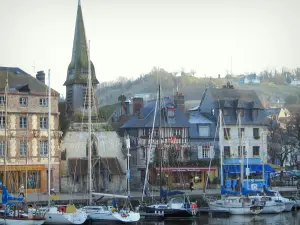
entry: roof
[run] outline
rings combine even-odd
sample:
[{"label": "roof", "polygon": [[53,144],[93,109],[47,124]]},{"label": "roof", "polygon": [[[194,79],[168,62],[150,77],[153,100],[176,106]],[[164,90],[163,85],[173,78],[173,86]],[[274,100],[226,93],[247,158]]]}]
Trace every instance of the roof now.
[{"label": "roof", "polygon": [[269,109],[265,109],[265,111],[267,116],[277,115],[278,116],[281,110],[281,108],[267,108]]},{"label": "roof", "polygon": [[[8,83],[9,91],[16,91],[18,92],[23,90],[24,91],[28,91],[33,94],[37,93],[41,94],[41,93],[45,94],[48,90],[48,86],[34,77],[30,75],[21,69],[17,67],[0,67],[0,90],[4,91],[5,90],[6,80],[8,77]],[[52,89],[52,95],[58,95],[60,94],[56,91]]]},{"label": "roof", "polygon": [[198,111],[196,112],[190,112],[189,119],[189,123],[194,124],[213,124],[214,122],[205,117],[199,112]]},{"label": "roof", "polygon": [[101,169],[106,169],[111,173],[109,174],[115,175],[119,175],[124,174],[124,170],[123,172],[119,162],[118,158],[114,157],[105,157],[107,158],[102,158],[100,159]]},{"label": "roof", "polygon": [[189,111],[194,111],[199,110],[199,107],[201,106],[197,105],[199,106],[195,106],[189,109]]},{"label": "roof", "polygon": [[[255,91],[249,90],[236,89],[224,88],[209,88],[207,93],[208,93],[215,102],[219,104],[219,103],[223,105],[221,106],[228,107],[242,105],[245,107],[253,107],[257,108],[264,109],[264,108],[258,96]],[[253,105],[248,105],[251,104]]]},{"label": "roof", "polygon": [[88,169],[88,160],[85,158],[71,158],[73,159],[68,159],[68,164],[69,174],[84,175],[87,173]]},{"label": "roof", "polygon": [[[149,101],[141,108],[139,112],[132,116],[121,128],[152,128],[153,126],[154,114],[155,110],[156,100],[152,100],[150,101]],[[174,122],[168,121],[167,120],[165,114],[165,109],[170,106],[175,107],[172,102],[170,98],[171,97],[166,97],[161,100],[161,110],[157,110],[156,113],[156,117],[154,127],[159,127],[159,118],[161,115],[161,127],[189,127],[189,124],[187,119],[184,113],[183,113],[177,108],[175,108],[174,113],[175,113]]]},{"label": "roof", "polygon": [[[69,65],[67,74],[67,78],[64,84],[64,85],[79,84],[86,84],[88,79],[88,49],[83,19],[81,5],[78,1],[77,14],[75,28],[74,38],[73,43],[73,47],[71,63]],[[95,69],[93,64],[91,61],[91,72],[92,80],[93,84],[98,84],[99,82],[96,77],[95,73]]]}]

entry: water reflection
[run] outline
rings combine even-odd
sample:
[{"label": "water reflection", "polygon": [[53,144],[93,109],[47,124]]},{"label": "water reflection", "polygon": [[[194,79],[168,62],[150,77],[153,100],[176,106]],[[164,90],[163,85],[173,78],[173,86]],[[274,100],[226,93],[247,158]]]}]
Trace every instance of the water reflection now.
[{"label": "water reflection", "polygon": [[300,213],[284,213],[280,214],[271,214],[251,216],[241,216],[237,215],[226,218],[220,218],[205,216],[201,216],[193,220],[181,220],[177,219],[173,220],[167,220],[160,222],[141,222],[138,224],[145,225],[300,225]]}]

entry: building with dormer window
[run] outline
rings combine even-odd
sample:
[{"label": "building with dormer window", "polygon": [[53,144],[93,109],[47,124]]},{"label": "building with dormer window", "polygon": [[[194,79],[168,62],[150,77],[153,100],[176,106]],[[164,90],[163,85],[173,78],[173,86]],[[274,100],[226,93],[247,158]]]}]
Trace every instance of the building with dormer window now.
[{"label": "building with dormer window", "polygon": [[[236,89],[231,85],[226,85],[222,88],[216,89],[207,89],[202,99],[199,109],[199,113],[212,121],[217,125],[219,116],[219,110],[222,110],[222,123],[223,129],[219,129],[217,134],[219,141],[219,148],[223,153],[224,172],[226,179],[226,186],[230,188],[231,186],[231,179],[236,180],[240,175],[241,156],[244,155],[244,167],[248,166],[250,170],[248,177],[251,180],[249,185],[255,185],[262,186],[262,164],[267,164],[267,139],[268,123],[264,108],[255,92],[250,90],[242,90]],[[270,166],[265,165],[265,177],[266,181],[269,174],[273,170]],[[245,181],[247,176],[244,174]],[[239,116],[241,121],[239,124]]]}]

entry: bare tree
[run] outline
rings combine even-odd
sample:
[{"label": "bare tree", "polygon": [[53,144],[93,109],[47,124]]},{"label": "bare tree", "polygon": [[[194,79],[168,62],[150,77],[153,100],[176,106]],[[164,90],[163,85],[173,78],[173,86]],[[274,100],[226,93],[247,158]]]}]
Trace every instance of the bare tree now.
[{"label": "bare tree", "polygon": [[193,76],[195,76],[196,72],[196,70],[192,69],[191,68],[190,74]]}]

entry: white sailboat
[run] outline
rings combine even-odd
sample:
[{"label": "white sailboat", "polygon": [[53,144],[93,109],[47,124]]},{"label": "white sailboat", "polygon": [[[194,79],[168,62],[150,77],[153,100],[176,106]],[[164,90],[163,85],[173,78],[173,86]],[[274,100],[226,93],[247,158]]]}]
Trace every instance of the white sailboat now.
[{"label": "white sailboat", "polygon": [[[91,77],[91,72],[90,49],[90,42],[88,48],[88,157],[89,191],[89,206],[86,206],[80,209],[80,211],[87,213],[89,219],[93,220],[102,221],[108,221],[125,222],[123,223],[130,222],[136,222],[140,220],[140,213],[129,210],[122,210],[118,211],[116,207],[94,206],[92,204],[92,194],[97,195],[110,197],[115,198],[121,198],[130,199],[130,191],[128,187],[128,196],[108,194],[104,193],[92,193],[92,166],[91,156],[92,152],[91,147],[91,127],[92,123],[91,118],[91,100],[92,92],[91,88],[92,84]],[[128,167],[127,169],[129,172],[129,159],[130,155],[129,152],[130,146],[130,142],[128,139],[126,140],[128,152],[127,156],[128,164],[127,162]],[[129,176],[128,178],[127,178],[129,183]]]},{"label": "white sailboat", "polygon": [[[220,145],[220,167],[221,176],[220,174],[221,180],[221,192],[222,198],[223,199],[219,200],[208,201],[209,207],[213,210],[218,210],[227,211],[231,214],[235,215],[258,214],[262,212],[264,205],[259,201],[252,201],[249,197],[245,196],[242,196],[241,193],[227,190],[224,188],[223,165],[223,154],[222,137],[219,141]],[[223,110],[219,109],[219,137],[221,137],[221,131],[223,130],[223,122],[222,111]],[[241,175],[243,175],[243,160],[241,160]],[[224,197],[223,194],[231,194],[236,196],[234,196]],[[243,155],[243,150],[241,150],[242,154],[242,159],[244,158]],[[241,183],[243,183],[243,181],[242,176],[241,177]],[[240,125],[240,120],[239,123]]]},{"label": "white sailboat", "polygon": [[51,173],[51,127],[50,123],[51,113],[51,97],[50,76],[50,69],[48,72],[48,107],[48,194],[49,196],[48,207],[44,207],[39,209],[45,216],[45,223],[48,224],[83,224],[86,220],[88,215],[84,212],[76,209],[77,208],[73,205],[59,206],[51,205],[51,179],[50,181]]}]

